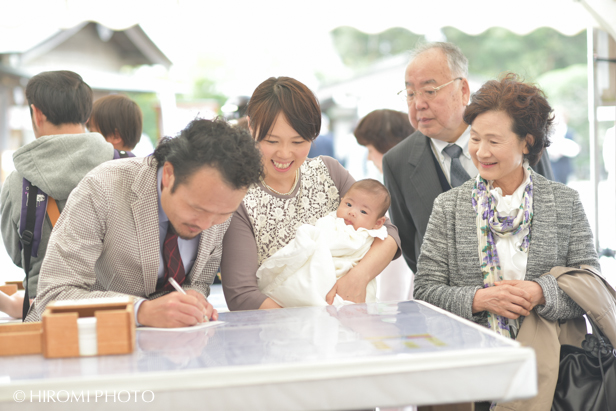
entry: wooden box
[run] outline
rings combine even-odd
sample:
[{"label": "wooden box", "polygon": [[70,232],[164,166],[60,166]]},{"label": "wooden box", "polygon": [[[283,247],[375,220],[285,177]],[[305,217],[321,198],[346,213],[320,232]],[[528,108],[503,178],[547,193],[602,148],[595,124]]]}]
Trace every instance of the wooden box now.
[{"label": "wooden box", "polygon": [[97,355],[126,354],[134,351],[135,343],[135,323],[133,302],[131,297],[125,298],[112,298],[85,300],[72,300],[56,301],[48,304],[42,316],[43,354],[46,358],[54,358],[80,356],[78,318],[91,317],[96,317],[96,329]]},{"label": "wooden box", "polygon": [[0,356],[17,355],[38,354],[42,353],[42,322],[24,323],[18,323],[0,324]]},{"label": "wooden box", "polygon": [[6,281],[5,284],[8,285],[16,285],[18,290],[24,290],[23,283],[24,282],[20,280],[18,281]]},{"label": "wooden box", "polygon": [[0,285],[0,291],[1,291],[7,295],[12,295],[16,293],[18,289],[18,286],[15,284],[10,284],[8,283],[4,285]]}]

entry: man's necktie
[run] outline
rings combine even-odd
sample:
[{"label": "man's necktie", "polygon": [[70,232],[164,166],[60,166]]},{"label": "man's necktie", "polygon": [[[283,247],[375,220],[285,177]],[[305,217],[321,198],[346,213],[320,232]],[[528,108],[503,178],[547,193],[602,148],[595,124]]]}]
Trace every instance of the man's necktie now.
[{"label": "man's necktie", "polygon": [[458,145],[454,144],[450,144],[442,150],[448,154],[451,159],[450,180],[452,187],[457,187],[461,185],[465,182],[470,179],[469,175],[463,167],[461,163],[459,158],[462,153],[462,149]]},{"label": "man's necktie", "polygon": [[163,256],[165,272],[165,277],[160,289],[156,291],[174,291],[174,289],[168,281],[169,278],[174,278],[176,282],[180,285],[185,281],[185,271],[178,245],[178,236],[174,231],[170,224],[163,245]]}]

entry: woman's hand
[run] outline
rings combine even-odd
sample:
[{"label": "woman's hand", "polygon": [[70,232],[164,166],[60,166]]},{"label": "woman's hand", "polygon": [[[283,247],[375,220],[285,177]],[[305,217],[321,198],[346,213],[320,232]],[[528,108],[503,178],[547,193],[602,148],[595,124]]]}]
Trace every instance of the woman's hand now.
[{"label": "woman's hand", "polygon": [[526,291],[530,296],[529,302],[531,303],[531,310],[538,305],[545,305],[546,303],[542,288],[539,284],[533,281],[513,280],[504,280],[496,283],[495,282],[495,286],[499,286],[508,285],[513,286],[519,289]]},{"label": "woman's hand", "polygon": [[531,295],[523,288],[508,284],[502,284],[478,290],[475,294],[472,306],[472,312],[475,313],[485,311],[511,319],[516,319],[520,316],[528,316],[533,307],[531,303]]},{"label": "woman's hand", "polygon": [[362,267],[358,265],[353,268],[345,275],[337,281],[333,287],[326,296],[326,300],[327,304],[333,304],[336,294],[340,295],[345,300],[357,303],[364,303],[366,299],[366,288],[371,279],[371,277],[367,275],[362,271]]}]

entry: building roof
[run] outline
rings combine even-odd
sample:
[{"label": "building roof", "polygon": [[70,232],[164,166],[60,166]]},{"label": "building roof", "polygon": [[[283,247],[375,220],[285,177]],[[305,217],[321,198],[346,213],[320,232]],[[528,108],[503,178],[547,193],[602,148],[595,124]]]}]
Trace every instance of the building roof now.
[{"label": "building roof", "polygon": [[94,26],[102,42],[111,42],[132,65],[146,65],[159,64],[167,68],[171,66],[171,62],[165,55],[147,35],[138,24],[123,30],[113,30],[95,22],[83,22],[69,29],[60,29],[53,27],[37,27],[37,30],[32,30],[30,26],[7,27],[0,29],[0,55],[9,56],[17,56],[17,58],[5,58],[1,61],[6,65],[16,67],[22,66],[28,62],[54,49],[75,36],[89,26]]}]

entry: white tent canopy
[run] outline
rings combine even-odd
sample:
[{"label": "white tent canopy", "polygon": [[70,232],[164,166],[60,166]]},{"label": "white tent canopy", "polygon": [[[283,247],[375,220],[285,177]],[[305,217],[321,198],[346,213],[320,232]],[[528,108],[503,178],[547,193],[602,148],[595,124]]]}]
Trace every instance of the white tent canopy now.
[{"label": "white tent canopy", "polygon": [[244,94],[264,78],[274,75],[287,75],[300,79],[310,87],[319,86],[314,71],[326,72],[334,77],[345,77],[344,68],[333,48],[329,32],[336,27],[351,26],[365,32],[378,33],[393,27],[402,27],[433,40],[441,38],[440,28],[452,26],[470,34],[478,34],[492,27],[503,27],[519,34],[525,34],[541,27],[551,27],[567,35],[574,35],[589,27],[599,25],[588,10],[603,7],[597,14],[602,15],[616,4],[615,0],[518,0],[514,2],[506,0],[434,0],[430,1],[408,0],[383,0],[376,2],[341,0],[315,0],[308,2],[290,2],[286,0],[234,1],[188,0],[23,0],[0,0],[0,52],[18,51],[10,48],[29,49],[45,33],[52,33],[60,28],[71,28],[85,21],[95,21],[117,31],[138,23],[176,66],[172,74],[176,80],[191,77],[187,67],[193,67],[200,56],[223,62],[216,76],[221,91],[227,94]]},{"label": "white tent canopy", "polygon": [[[541,27],[551,27],[566,35],[573,35],[593,24],[597,24],[595,18],[601,15],[608,24],[610,19],[605,17],[605,12],[616,3],[612,0],[518,0],[514,2],[506,0],[434,0],[430,1],[406,0],[382,0],[378,2],[316,0],[309,2],[289,2],[285,0],[238,1],[228,2],[193,0],[108,0],[104,2],[97,0],[0,0],[3,18],[0,22],[1,27],[8,28],[26,24],[30,27],[44,26],[51,22],[62,28],[70,28],[84,21],[96,21],[110,28],[118,30],[137,24],[144,24],[157,21],[172,30],[178,29],[176,23],[183,22],[187,25],[196,25],[205,39],[210,35],[219,35],[231,27],[240,28],[245,32],[275,29],[281,34],[306,30],[320,31],[346,25],[371,33],[380,32],[391,27],[404,27],[418,34],[425,34],[446,26],[453,26],[469,34],[478,34],[493,26],[504,27],[519,34],[525,34]],[[584,5],[599,12],[594,16],[585,9]],[[616,18],[611,16],[611,25]]]}]

